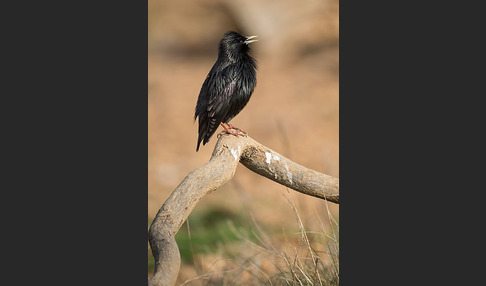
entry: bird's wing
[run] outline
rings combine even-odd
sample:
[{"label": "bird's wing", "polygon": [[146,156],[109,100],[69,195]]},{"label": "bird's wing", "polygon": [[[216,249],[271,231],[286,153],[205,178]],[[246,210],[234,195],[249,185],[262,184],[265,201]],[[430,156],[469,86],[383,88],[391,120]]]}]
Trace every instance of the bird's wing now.
[{"label": "bird's wing", "polygon": [[205,113],[206,113],[208,103],[209,99],[208,89],[209,83],[211,79],[211,73],[209,73],[206,78],[201,88],[198,98],[195,110],[194,121],[199,116]]},{"label": "bird's wing", "polygon": [[207,110],[210,117],[214,117],[219,115],[223,116],[228,106],[231,98],[235,92],[237,84],[237,79],[231,73],[222,71],[222,76],[218,77],[217,81],[211,89],[210,87],[209,96],[209,100]]},{"label": "bird's wing", "polygon": [[235,75],[234,69],[232,66],[228,66],[220,72],[219,76],[215,76],[213,80],[210,81],[208,90],[209,96],[207,110],[208,122],[206,135],[204,139],[205,143],[209,140],[216,130],[219,124],[229,110],[229,106],[230,100],[236,90],[238,80]]}]

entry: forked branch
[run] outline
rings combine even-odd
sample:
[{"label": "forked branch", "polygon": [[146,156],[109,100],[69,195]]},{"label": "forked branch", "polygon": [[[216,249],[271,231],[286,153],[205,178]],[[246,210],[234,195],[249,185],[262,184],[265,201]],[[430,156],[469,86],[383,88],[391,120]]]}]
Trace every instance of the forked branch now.
[{"label": "forked branch", "polygon": [[149,281],[149,285],[157,286],[174,285],[176,281],[180,265],[180,254],[174,237],[177,232],[201,198],[228,182],[234,175],[238,162],[240,162],[249,169],[256,173],[299,192],[339,204],[339,179],[315,171],[302,166],[288,159],[274,151],[262,145],[249,137],[238,137],[225,135],[220,137],[217,142],[211,158],[208,163],[190,173],[186,177],[176,188],[158,212],[149,229],[149,241],[155,261],[155,268],[153,277]]}]

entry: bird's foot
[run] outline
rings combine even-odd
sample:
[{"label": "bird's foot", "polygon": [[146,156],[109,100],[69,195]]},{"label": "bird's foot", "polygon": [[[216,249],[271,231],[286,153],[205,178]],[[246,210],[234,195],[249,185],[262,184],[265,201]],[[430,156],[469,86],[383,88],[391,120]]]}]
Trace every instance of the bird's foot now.
[{"label": "bird's foot", "polygon": [[237,130],[246,135],[248,135],[246,134],[248,133],[243,130],[235,126],[230,123],[227,123],[228,127],[231,129]]},{"label": "bird's foot", "polygon": [[221,126],[225,129],[217,135],[217,139],[218,138],[223,135],[227,135],[230,134],[238,137],[239,136],[247,136],[247,133],[240,129],[228,123],[228,127],[227,127],[222,123],[221,122]]},{"label": "bird's foot", "polygon": [[238,131],[232,130],[234,129],[229,129],[229,131],[225,130],[224,130],[217,135],[217,139],[218,138],[223,135],[228,135],[230,134],[238,137],[239,136],[245,136],[247,135]]}]

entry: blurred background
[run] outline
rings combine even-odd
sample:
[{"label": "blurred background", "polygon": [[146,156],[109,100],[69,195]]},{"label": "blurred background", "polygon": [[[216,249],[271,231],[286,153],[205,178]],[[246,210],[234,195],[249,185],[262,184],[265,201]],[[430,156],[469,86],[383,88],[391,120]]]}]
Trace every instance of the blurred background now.
[{"label": "blurred background", "polygon": [[[225,32],[233,30],[245,36],[258,35],[259,41],[251,44],[251,55],[258,61],[257,84],[249,104],[230,122],[246,131],[255,140],[304,166],[335,177],[339,177],[339,0],[231,1],[211,0],[187,1],[148,0],[148,226],[166,199],[187,174],[208,161],[217,140],[216,135],[196,153],[197,125],[193,119],[196,102],[203,81],[216,60],[219,41]],[[314,278],[332,285],[338,274],[338,205],[303,195],[260,176],[239,165],[234,178],[224,186],[202,199],[176,237],[183,258],[177,285],[272,285],[298,278],[296,273],[304,273],[302,280],[310,278],[314,272],[319,273]],[[148,277],[153,273],[153,260],[149,246],[148,253]]]}]

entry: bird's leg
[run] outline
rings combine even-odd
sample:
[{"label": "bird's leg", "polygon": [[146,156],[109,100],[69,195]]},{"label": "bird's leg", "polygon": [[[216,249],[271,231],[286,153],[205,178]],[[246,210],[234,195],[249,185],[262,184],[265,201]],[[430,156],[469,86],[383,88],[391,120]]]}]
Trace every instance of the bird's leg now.
[{"label": "bird's leg", "polygon": [[237,130],[245,134],[245,135],[248,133],[243,130],[235,126],[230,123],[227,123],[228,127],[231,129]]},{"label": "bird's leg", "polygon": [[218,139],[221,135],[230,134],[236,136],[246,136],[246,134],[239,132],[242,130],[238,131],[234,131],[240,129],[233,128],[229,128],[224,125],[224,123],[220,123],[220,125],[225,129],[222,132],[217,135]]}]

